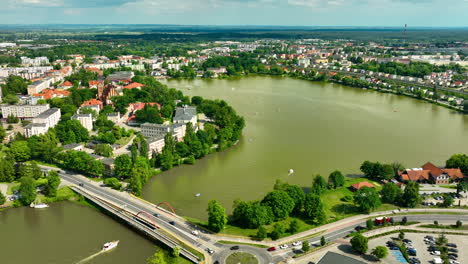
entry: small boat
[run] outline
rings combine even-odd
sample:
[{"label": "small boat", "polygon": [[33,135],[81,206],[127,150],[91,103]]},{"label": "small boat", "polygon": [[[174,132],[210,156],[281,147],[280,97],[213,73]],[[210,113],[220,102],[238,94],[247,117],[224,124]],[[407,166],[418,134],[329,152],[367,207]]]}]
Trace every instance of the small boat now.
[{"label": "small boat", "polygon": [[198,193],[194,195],[196,196],[194,197],[198,197],[202,194]]},{"label": "small boat", "polygon": [[108,251],[116,247],[117,247],[117,246],[119,242],[119,240],[115,241],[113,241],[105,243],[102,248],[103,251]]},{"label": "small boat", "polygon": [[34,208],[38,209],[47,208],[49,207],[49,205],[42,203],[34,205]]},{"label": "small boat", "polygon": [[289,174],[293,174],[294,172],[294,170],[293,169],[289,169]]}]

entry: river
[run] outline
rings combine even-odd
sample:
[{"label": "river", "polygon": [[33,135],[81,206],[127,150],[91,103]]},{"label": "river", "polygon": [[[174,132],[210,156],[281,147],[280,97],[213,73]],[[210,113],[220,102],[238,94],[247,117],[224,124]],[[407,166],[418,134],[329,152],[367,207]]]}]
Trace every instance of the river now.
[{"label": "river", "polygon": [[120,240],[118,247],[108,252],[100,254],[82,263],[117,264],[142,263],[156,251],[156,246],[141,235],[133,231],[126,226],[103,214],[99,210],[69,202],[52,203],[48,209],[32,209],[28,207],[12,208],[0,212],[0,246],[1,258],[0,263],[7,264],[33,263],[38,264],[74,264],[100,251],[103,244],[109,241]]},{"label": "river", "polygon": [[[143,198],[156,203],[164,201],[170,203],[179,215],[206,219],[207,202],[211,199],[217,199],[230,211],[234,199],[259,199],[271,190],[276,179],[280,179],[309,188],[314,174],[327,175],[337,168],[347,174],[358,174],[360,165],[364,160],[387,162],[399,161],[408,167],[419,167],[429,160],[440,166],[454,153],[466,153],[468,146],[468,116],[425,102],[401,96],[370,91],[329,83],[312,82],[280,77],[249,77],[235,80],[169,80],[167,85],[181,90],[187,95],[198,95],[211,99],[220,98],[232,105],[247,121],[240,144],[221,153],[214,153],[200,160],[194,165],[183,165],[156,176],[144,187]],[[287,175],[290,168],[294,169],[294,175]],[[195,193],[201,193],[200,197],[194,197]]]}]

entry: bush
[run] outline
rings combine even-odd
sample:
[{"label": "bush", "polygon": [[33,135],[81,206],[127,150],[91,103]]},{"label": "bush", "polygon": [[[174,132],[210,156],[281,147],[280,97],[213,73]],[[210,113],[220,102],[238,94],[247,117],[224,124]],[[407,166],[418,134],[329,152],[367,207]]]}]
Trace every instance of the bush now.
[{"label": "bush", "polygon": [[353,197],[349,195],[345,195],[347,196],[342,197],[340,200],[344,202],[351,202],[353,201]]},{"label": "bush", "polygon": [[305,253],[306,252],[310,250],[310,245],[308,240],[304,240],[306,241],[303,241],[302,245],[302,249]]},{"label": "bush", "polygon": [[188,156],[188,157],[184,159],[184,164],[189,164],[191,165],[195,164],[195,159],[193,155],[192,155]]},{"label": "bush", "polygon": [[361,234],[359,233],[353,237],[350,241],[353,249],[361,254],[365,254],[367,252],[368,248],[368,239]]},{"label": "bush", "polygon": [[388,256],[388,249],[386,247],[382,246],[378,246],[372,250],[372,255],[373,255],[379,259],[380,259],[384,258]]},{"label": "bush", "polygon": [[112,189],[119,190],[122,188],[122,184],[120,182],[117,178],[111,177],[113,178],[108,178],[104,179],[104,184],[112,188]]},{"label": "bush", "polygon": [[463,225],[462,221],[458,220],[457,219],[456,226],[458,228],[459,228]]},{"label": "bush", "polygon": [[368,230],[370,230],[374,227],[374,223],[372,219],[370,219],[366,221],[366,226]]}]

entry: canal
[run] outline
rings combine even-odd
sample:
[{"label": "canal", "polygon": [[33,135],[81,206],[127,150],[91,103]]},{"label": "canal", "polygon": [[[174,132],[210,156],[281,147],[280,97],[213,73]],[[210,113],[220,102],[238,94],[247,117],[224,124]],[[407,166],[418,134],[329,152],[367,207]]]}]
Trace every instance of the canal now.
[{"label": "canal", "polygon": [[[440,166],[454,153],[465,153],[468,148],[468,117],[445,108],[406,97],[380,93],[329,83],[312,82],[278,77],[249,77],[236,80],[172,80],[167,82],[168,86],[182,90],[186,95],[198,95],[211,99],[221,98],[232,105],[246,120],[243,137],[238,145],[221,153],[212,154],[192,165],[183,165],[154,177],[144,188],[143,197],[155,203],[164,201],[170,203],[180,215],[206,219],[207,202],[211,199],[217,199],[230,211],[234,199],[239,198],[244,200],[259,199],[271,190],[276,179],[280,179],[309,188],[314,174],[327,175],[337,168],[346,174],[358,174],[360,164],[365,160],[387,162],[400,161],[407,167],[418,167],[430,160]],[[294,175],[287,175],[290,168],[294,169]],[[201,197],[195,197],[195,193],[201,193]]]}]

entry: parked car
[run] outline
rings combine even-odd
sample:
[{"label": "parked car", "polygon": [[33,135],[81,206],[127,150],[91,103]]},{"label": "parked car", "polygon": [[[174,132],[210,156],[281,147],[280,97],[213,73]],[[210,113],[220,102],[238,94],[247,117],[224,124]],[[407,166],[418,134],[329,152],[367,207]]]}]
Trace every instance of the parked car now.
[{"label": "parked car", "polygon": [[271,252],[276,250],[276,247],[271,247],[266,250],[270,252]]},{"label": "parked car", "polygon": [[449,263],[452,264],[460,264],[460,262],[456,260],[450,260]]},{"label": "parked car", "polygon": [[288,245],[286,244],[284,244],[278,247],[281,249],[285,249],[288,248]]},{"label": "parked car", "polygon": [[440,256],[440,251],[431,251],[430,253],[431,255]]},{"label": "parked car", "polygon": [[206,252],[208,252],[211,256],[215,251],[209,248],[208,249],[207,247]]},{"label": "parked car", "polygon": [[411,248],[407,250],[408,254],[411,256],[416,256],[417,255],[417,251],[413,248]]},{"label": "parked car", "polygon": [[457,260],[457,257],[453,255],[448,255],[448,258],[452,260]]},{"label": "parked car", "polygon": [[169,224],[174,225],[175,225],[175,222],[174,221],[170,221]]},{"label": "parked car", "polygon": [[457,245],[453,243],[448,243],[446,244],[448,247],[457,248]]},{"label": "parked car", "polygon": [[448,256],[453,256],[457,258],[458,258],[458,254],[454,253],[449,253]]},{"label": "parked car", "polygon": [[155,217],[159,217],[159,215],[160,214],[156,213],[152,215]]},{"label": "parked car", "polygon": [[366,228],[362,226],[356,226],[355,229],[358,233],[359,232],[362,230],[365,230]]},{"label": "parked car", "polygon": [[237,246],[233,246],[229,249],[232,250],[238,250],[240,247],[236,245]]},{"label": "parked car", "polygon": [[448,248],[449,253],[450,252],[453,252],[458,253],[458,249],[454,248]]},{"label": "parked car", "polygon": [[293,242],[292,245],[293,246],[298,246],[302,245],[302,242],[300,241],[295,241],[297,242]]}]

